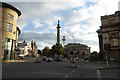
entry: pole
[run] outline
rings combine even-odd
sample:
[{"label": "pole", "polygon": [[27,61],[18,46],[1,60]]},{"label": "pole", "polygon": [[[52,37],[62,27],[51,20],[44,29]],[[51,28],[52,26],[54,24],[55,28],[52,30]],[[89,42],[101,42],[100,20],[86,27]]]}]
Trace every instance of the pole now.
[{"label": "pole", "polygon": [[[119,50],[120,52],[119,45],[119,39],[120,41],[119,36],[119,32],[118,35],[118,77],[120,80],[120,61],[119,56],[120,58],[119,53],[120,53]],[[119,3],[120,3],[120,2],[119,1]]]},{"label": "pole", "polygon": [[109,65],[108,58],[108,52],[107,50],[106,56],[106,60],[107,68],[109,66],[108,63]]},{"label": "pole", "polygon": [[106,55],[106,64],[108,68],[108,56],[109,48],[110,50],[109,44],[104,44],[104,48]]},{"label": "pole", "polygon": [[66,41],[65,37],[64,35],[62,40],[63,42],[63,48],[65,44],[65,39]]}]

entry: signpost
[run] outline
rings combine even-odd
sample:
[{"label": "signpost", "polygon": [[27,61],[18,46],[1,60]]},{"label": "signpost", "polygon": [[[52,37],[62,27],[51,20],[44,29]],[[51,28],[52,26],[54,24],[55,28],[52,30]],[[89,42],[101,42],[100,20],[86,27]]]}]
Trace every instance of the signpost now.
[{"label": "signpost", "polygon": [[106,60],[107,68],[109,66],[108,55],[110,48],[110,44],[108,43],[109,44],[104,44],[104,49],[106,52]]}]

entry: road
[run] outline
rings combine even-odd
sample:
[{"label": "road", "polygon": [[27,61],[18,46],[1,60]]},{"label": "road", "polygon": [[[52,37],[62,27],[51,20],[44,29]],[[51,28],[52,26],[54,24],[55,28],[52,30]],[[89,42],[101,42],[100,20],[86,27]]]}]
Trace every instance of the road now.
[{"label": "road", "polygon": [[[48,62],[42,61],[39,63],[30,62],[8,63],[3,63],[2,66],[2,77],[5,78],[64,78],[62,79],[71,78],[118,78],[118,69],[108,69],[98,70],[98,67],[104,67],[106,65],[105,62],[84,62],[78,61],[77,63],[79,67],[77,68],[73,67],[75,66],[67,60],[65,61],[59,62],[51,61],[53,62]],[[113,63],[112,65],[114,65]]]}]

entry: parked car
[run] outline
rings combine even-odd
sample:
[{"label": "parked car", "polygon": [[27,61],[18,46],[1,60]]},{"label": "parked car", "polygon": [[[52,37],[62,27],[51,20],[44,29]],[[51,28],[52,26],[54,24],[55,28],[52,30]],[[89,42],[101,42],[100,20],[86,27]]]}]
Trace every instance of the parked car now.
[{"label": "parked car", "polygon": [[51,57],[47,57],[46,60],[48,62],[52,62],[52,58]]},{"label": "parked car", "polygon": [[77,60],[80,58],[76,57],[74,58]]},{"label": "parked car", "polygon": [[84,60],[88,60],[90,58],[87,57],[85,58],[84,59]]},{"label": "parked car", "polygon": [[59,56],[58,55],[55,59],[55,61],[63,61],[63,59]]},{"label": "parked car", "polygon": [[46,56],[44,56],[42,57],[43,61],[46,61]]},{"label": "parked car", "polygon": [[21,59],[25,59],[25,56],[21,54],[17,56]]}]

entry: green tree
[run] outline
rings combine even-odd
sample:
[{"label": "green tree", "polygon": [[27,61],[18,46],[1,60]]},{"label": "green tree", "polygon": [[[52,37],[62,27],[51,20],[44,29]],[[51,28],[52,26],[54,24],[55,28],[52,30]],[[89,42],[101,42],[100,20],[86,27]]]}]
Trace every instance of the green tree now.
[{"label": "green tree", "polygon": [[52,57],[55,57],[56,49],[56,45],[53,45],[50,51]]},{"label": "green tree", "polygon": [[43,52],[43,56],[50,56],[50,48],[46,46],[42,51]]},{"label": "green tree", "polygon": [[64,51],[62,45],[60,44],[56,44],[56,51],[57,49],[56,54],[61,55],[63,55]]},{"label": "green tree", "polygon": [[91,53],[90,60],[93,61],[97,60],[98,56],[97,58],[98,53],[95,51],[94,51]]},{"label": "green tree", "polygon": [[98,52],[94,51],[91,53],[90,60],[95,61],[102,60],[103,59],[103,55],[100,53],[96,53]]},{"label": "green tree", "polygon": [[64,53],[64,49],[61,44],[55,44],[57,45],[53,45],[51,51],[51,52],[54,57],[56,53],[58,55],[63,55]]}]

